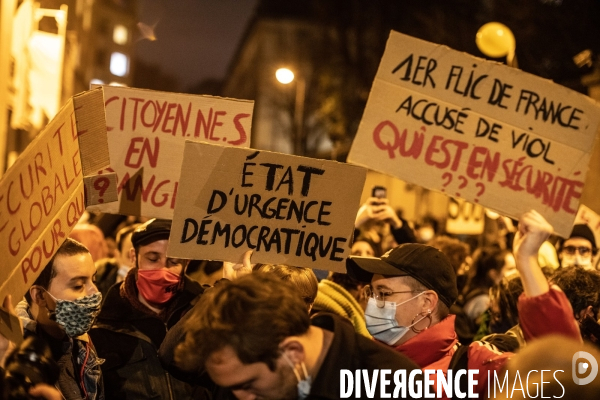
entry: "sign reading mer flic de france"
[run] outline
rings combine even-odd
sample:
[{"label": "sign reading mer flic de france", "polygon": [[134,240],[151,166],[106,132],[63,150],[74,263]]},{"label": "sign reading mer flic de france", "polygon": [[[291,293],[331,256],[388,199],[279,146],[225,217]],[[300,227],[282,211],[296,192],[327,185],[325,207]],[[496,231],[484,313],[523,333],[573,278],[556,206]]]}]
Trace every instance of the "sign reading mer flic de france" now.
[{"label": "sign reading mer flic de france", "polygon": [[556,232],[563,236],[569,234],[578,209],[597,129],[600,122],[600,106],[591,98],[525,72],[392,31],[389,38],[355,139],[348,158],[349,162],[367,167],[431,189],[474,202],[515,218],[530,209],[536,209],[553,225]]}]

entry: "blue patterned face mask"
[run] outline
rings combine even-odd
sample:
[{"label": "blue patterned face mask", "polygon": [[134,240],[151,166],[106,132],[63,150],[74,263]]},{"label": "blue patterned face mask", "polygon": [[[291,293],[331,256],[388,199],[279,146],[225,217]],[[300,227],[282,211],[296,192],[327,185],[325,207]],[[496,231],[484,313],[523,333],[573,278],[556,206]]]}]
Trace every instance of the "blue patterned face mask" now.
[{"label": "blue patterned face mask", "polygon": [[404,304],[416,298],[425,292],[423,292],[401,303],[397,303],[386,301],[383,308],[378,307],[375,298],[369,298],[365,312],[365,317],[367,329],[372,336],[376,339],[391,346],[398,342],[409,330],[413,326],[424,318],[415,322],[409,326],[399,326],[396,317],[396,312],[397,306]]},{"label": "blue patterned face mask", "polygon": [[78,337],[89,331],[95,319],[99,313],[101,308],[102,296],[100,292],[95,293],[72,301],[68,300],[57,299],[47,292],[56,302],[56,308],[52,311],[49,310],[50,318],[58,323],[65,331],[69,337]]}]

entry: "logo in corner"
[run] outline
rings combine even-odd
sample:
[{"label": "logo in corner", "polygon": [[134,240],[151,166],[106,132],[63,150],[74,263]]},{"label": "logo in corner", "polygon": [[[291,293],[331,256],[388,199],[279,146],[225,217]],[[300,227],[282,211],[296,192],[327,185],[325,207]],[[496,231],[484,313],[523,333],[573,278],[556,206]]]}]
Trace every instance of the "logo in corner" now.
[{"label": "logo in corner", "polygon": [[[572,361],[572,370],[573,380],[575,384],[580,385],[586,385],[592,382],[596,377],[598,373],[598,365],[597,361],[594,356],[587,352],[583,351],[579,351],[574,354]],[[582,378],[579,377],[585,375],[589,370],[589,376]]]}]

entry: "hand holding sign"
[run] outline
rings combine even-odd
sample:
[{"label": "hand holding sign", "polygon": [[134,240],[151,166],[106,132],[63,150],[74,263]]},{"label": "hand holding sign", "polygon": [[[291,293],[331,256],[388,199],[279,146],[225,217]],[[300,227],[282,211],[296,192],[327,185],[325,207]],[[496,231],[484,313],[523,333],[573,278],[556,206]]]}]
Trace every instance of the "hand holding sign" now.
[{"label": "hand holding sign", "polygon": [[547,281],[538,263],[538,253],[542,244],[550,235],[553,231],[552,227],[540,213],[534,210],[530,210],[522,215],[519,221],[519,227],[514,239],[513,250],[518,270],[521,275],[525,292],[530,297],[537,296],[548,292],[549,286]]},{"label": "hand holding sign", "polygon": [[382,59],[357,133],[348,158],[349,162],[365,166],[416,184],[492,208],[515,218],[528,209],[535,208],[551,222],[558,234],[568,236],[581,197],[597,127],[600,123],[600,107],[588,97],[513,68],[480,59],[392,31]]}]

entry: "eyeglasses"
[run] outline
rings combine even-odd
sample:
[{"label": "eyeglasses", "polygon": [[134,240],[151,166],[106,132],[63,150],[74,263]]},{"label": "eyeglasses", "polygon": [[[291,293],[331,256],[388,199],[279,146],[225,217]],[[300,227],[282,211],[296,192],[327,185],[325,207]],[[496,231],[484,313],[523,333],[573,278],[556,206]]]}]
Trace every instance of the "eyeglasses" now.
[{"label": "eyeglasses", "polygon": [[394,294],[409,293],[413,293],[418,292],[414,290],[406,291],[392,291],[388,292],[373,290],[371,286],[367,285],[364,289],[365,293],[367,297],[371,297],[375,299],[377,307],[382,309],[385,305],[385,297],[390,296]]},{"label": "eyeglasses", "polygon": [[592,250],[591,248],[580,246],[582,247],[570,246],[565,246],[563,249],[564,252],[569,255],[574,255],[577,251],[582,256],[587,256],[591,254]]}]

